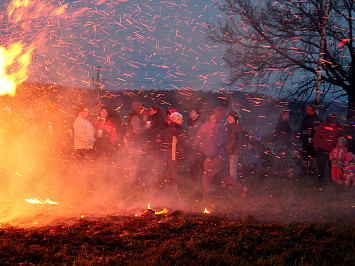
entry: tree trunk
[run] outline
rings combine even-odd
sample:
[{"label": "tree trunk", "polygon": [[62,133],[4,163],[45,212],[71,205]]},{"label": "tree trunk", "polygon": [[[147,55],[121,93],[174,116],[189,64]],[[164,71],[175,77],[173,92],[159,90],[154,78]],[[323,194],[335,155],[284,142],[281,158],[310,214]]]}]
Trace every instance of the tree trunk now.
[{"label": "tree trunk", "polygon": [[348,92],[348,112],[347,117],[348,119],[351,112],[349,111],[352,110],[350,109],[355,110],[355,91],[351,90],[349,91]]}]

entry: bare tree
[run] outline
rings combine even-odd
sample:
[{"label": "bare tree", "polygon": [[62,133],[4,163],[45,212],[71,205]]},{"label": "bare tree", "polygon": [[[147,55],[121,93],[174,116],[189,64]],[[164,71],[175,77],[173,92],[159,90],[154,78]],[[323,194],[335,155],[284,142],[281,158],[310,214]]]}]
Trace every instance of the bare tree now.
[{"label": "bare tree", "polygon": [[[247,0],[225,0],[219,6],[226,17],[216,23],[208,25],[209,30],[208,39],[213,42],[226,44],[224,59],[230,70],[230,83],[236,83],[249,84],[258,80],[258,84],[266,85],[285,90],[285,84],[294,84],[293,88],[289,95],[305,100],[313,100],[317,76],[317,64],[319,56],[321,34],[324,21],[324,11],[326,0],[267,0],[263,1]],[[346,96],[348,97],[348,105],[352,106],[355,102],[355,83],[354,25],[355,21],[352,15],[355,11],[355,0],[330,0],[329,13],[325,35],[324,53],[322,59],[322,73],[321,77],[322,85],[320,102],[327,94],[335,99]]]}]

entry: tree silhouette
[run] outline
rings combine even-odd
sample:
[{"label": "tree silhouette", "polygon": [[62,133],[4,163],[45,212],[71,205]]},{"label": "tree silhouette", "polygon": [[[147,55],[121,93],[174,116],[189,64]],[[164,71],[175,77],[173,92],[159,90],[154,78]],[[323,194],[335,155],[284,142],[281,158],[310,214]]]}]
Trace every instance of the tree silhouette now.
[{"label": "tree silhouette", "polygon": [[[324,7],[327,0],[282,0],[274,1],[236,0],[225,0],[219,7],[225,15],[225,19],[221,19],[216,23],[208,25],[208,39],[213,42],[226,44],[224,59],[230,70],[230,82],[246,85],[255,82],[261,85],[267,85],[285,91],[286,84],[292,84],[292,89],[289,96],[307,101],[313,99],[317,76],[317,66],[319,55],[321,32],[324,21]],[[325,45],[322,60],[322,73],[321,78],[322,84],[320,102],[324,101],[326,95],[331,96],[336,100],[347,95],[349,107],[355,103],[354,40],[354,25],[355,21],[352,15],[355,11],[355,0],[330,0],[329,15],[326,19]]]}]

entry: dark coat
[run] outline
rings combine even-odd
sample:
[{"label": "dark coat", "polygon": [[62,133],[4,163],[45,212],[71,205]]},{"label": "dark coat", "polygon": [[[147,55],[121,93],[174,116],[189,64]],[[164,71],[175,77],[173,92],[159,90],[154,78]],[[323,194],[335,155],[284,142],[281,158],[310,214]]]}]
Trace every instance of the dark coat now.
[{"label": "dark coat", "polygon": [[187,144],[187,136],[186,132],[182,126],[172,122],[170,126],[166,128],[162,144],[167,159],[171,159],[172,158],[171,154],[172,150],[172,142],[174,135],[177,139],[176,158],[177,159],[181,160],[186,158],[187,154],[188,145]]},{"label": "dark coat", "polygon": [[229,129],[228,136],[225,148],[227,154],[240,154],[240,148],[242,144],[243,146],[243,131],[239,124],[235,122],[235,123],[230,124]]},{"label": "dark coat", "polygon": [[309,138],[314,138],[314,133],[315,135],[316,130],[323,121],[323,119],[321,118],[316,114],[312,115],[306,115],[303,120],[302,122],[301,133],[301,141],[304,147],[305,146],[309,144]]},{"label": "dark coat", "polygon": [[288,122],[283,120],[284,119],[279,118],[276,125],[274,132],[274,137],[273,141],[276,146],[283,147],[290,147],[291,145],[291,139],[292,131],[290,127]]}]

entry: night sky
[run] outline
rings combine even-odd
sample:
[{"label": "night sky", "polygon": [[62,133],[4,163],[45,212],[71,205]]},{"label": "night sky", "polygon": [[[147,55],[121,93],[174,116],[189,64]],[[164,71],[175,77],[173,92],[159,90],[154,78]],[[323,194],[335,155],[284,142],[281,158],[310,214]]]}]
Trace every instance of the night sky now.
[{"label": "night sky", "polygon": [[[55,83],[68,86],[85,88],[93,87],[92,78],[96,79],[97,67],[101,68],[101,78],[105,79],[105,89],[119,90],[126,89],[165,89],[190,88],[198,90],[216,90],[223,89],[223,83],[228,77],[228,72],[221,58],[223,54],[223,47],[207,42],[205,30],[207,22],[214,22],[222,16],[214,0],[208,0],[160,1],[156,0],[144,1],[135,0],[125,1],[75,1],[53,2],[36,0],[30,2],[34,5],[20,10],[25,12],[21,19],[16,21],[10,19],[6,10],[2,11],[1,39],[0,44],[6,47],[11,43],[22,40],[28,48],[33,43],[34,47],[28,81],[32,82]],[[58,15],[57,10],[65,11]],[[3,3],[8,6],[9,0]]]}]

